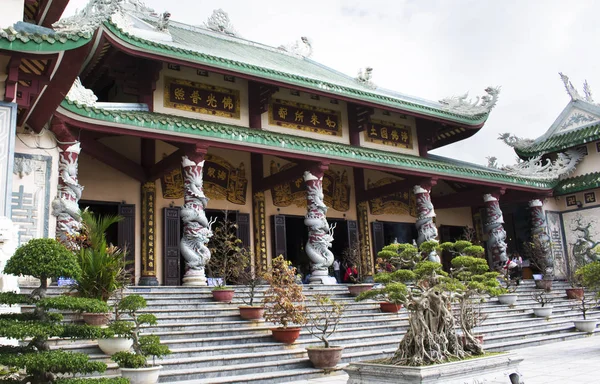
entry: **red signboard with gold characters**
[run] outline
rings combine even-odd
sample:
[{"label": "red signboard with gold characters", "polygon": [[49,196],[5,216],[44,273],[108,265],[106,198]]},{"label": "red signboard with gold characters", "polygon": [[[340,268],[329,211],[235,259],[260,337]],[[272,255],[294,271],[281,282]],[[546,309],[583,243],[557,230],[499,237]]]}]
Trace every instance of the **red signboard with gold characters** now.
[{"label": "red signboard with gold characters", "polygon": [[240,100],[239,91],[221,87],[199,83],[181,79],[169,78],[165,77],[164,102],[165,107],[173,108],[181,110],[238,119],[240,118]]},{"label": "red signboard with gold characters", "polygon": [[326,135],[337,136],[342,136],[342,124],[340,111],[337,111],[324,108],[307,105],[279,99],[272,99],[269,104],[269,124],[276,125],[288,128],[297,129]]},{"label": "red signboard with gold characters", "polygon": [[404,125],[386,121],[371,119],[367,130],[365,130],[365,141],[403,148],[411,149],[413,148],[411,127]]}]

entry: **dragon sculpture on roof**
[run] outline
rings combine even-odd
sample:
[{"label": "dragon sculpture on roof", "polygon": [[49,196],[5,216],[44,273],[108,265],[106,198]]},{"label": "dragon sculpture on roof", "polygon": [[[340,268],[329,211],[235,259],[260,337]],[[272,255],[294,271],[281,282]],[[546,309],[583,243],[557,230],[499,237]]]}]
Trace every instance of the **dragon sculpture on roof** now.
[{"label": "dragon sculpture on roof", "polygon": [[496,105],[500,91],[500,87],[490,87],[485,88],[486,95],[480,97],[476,97],[474,101],[468,98],[468,92],[460,96],[454,96],[445,98],[439,101],[443,109],[452,112],[470,115],[481,115],[489,113]]}]

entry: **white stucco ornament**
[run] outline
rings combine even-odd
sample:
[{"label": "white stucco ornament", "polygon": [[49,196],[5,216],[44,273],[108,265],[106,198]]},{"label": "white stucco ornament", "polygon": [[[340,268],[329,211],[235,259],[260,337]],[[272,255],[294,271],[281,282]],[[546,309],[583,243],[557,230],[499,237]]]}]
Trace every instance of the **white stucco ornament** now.
[{"label": "white stucco ornament", "polygon": [[313,54],[312,41],[307,37],[303,36],[298,40],[293,43],[279,46],[278,49],[294,54],[305,57],[309,57]]},{"label": "white stucco ornament", "polygon": [[475,100],[468,99],[468,92],[460,96],[454,96],[445,98],[439,101],[443,109],[452,112],[469,115],[481,115],[489,113],[494,106],[496,105],[500,91],[500,87],[495,87],[489,86],[484,90],[487,94],[481,97],[476,97]]},{"label": "white stucco ornament", "polygon": [[239,37],[239,35],[233,26],[231,22],[227,13],[221,9],[216,9],[218,10],[214,10],[212,14],[204,24],[205,27],[213,31],[221,33],[226,35]]},{"label": "white stucco ornament", "polygon": [[86,106],[91,107],[96,107],[97,102],[98,98],[92,91],[84,87],[81,82],[79,77],[77,77],[68,93],[66,97],[67,100],[77,104]]},{"label": "white stucco ornament", "polygon": [[536,180],[545,181],[549,181],[561,179],[566,177],[575,171],[577,165],[584,157],[584,153],[582,148],[574,148],[557,154],[557,158],[553,161],[549,159],[544,160],[542,155],[523,161],[511,166],[505,166],[502,168],[508,175],[523,177]]},{"label": "white stucco ornament", "polygon": [[513,148],[518,149],[524,149],[530,146],[535,142],[531,139],[526,139],[518,137],[509,133],[503,133],[499,135],[498,139],[502,141],[507,145]]},{"label": "white stucco ornament", "polygon": [[359,83],[367,88],[374,89],[378,87],[373,83],[372,78],[373,67],[366,67],[364,68],[360,68],[357,75],[356,80]]},{"label": "white stucco ornament", "polygon": [[93,33],[102,23],[110,18],[113,14],[119,10],[123,0],[90,0],[86,6],[82,10],[78,10],[75,15],[60,20],[52,25],[57,32],[72,33]]}]

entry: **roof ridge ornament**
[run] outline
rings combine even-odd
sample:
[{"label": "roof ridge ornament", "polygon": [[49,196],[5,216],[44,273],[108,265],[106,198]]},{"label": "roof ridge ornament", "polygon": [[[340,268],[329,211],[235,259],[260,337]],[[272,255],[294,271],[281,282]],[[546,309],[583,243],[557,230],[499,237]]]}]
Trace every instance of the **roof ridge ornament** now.
[{"label": "roof ridge ornament", "polygon": [[169,24],[169,20],[171,15],[169,12],[165,11],[159,17],[157,24],[156,29],[161,32],[169,33],[168,28]]},{"label": "roof ridge ornament", "polygon": [[513,148],[518,149],[524,149],[532,145],[535,140],[531,139],[527,139],[521,138],[506,132],[499,135],[498,139],[503,141],[507,145]]},{"label": "roof ridge ornament", "polygon": [[67,33],[72,32],[87,33],[91,34],[104,22],[110,18],[114,13],[121,9],[121,4],[123,0],[90,0],[88,4],[80,11],[78,10],[74,15],[58,21],[51,26],[58,32]]},{"label": "roof ridge ornament", "polygon": [[310,57],[313,52],[312,44],[312,40],[307,37],[303,36],[299,40],[293,41],[295,42],[291,44],[283,45],[279,46],[278,49],[298,55],[305,57]]},{"label": "roof ridge ornament", "polygon": [[77,77],[65,98],[66,99],[71,102],[81,106],[96,107],[98,98],[97,97],[92,90],[85,88],[81,82],[79,77]]},{"label": "roof ridge ornament", "polygon": [[585,101],[589,103],[594,103],[591,88],[588,83],[586,79],[584,82],[583,89],[585,97]]},{"label": "roof ridge ornament", "polygon": [[517,176],[540,181],[551,181],[565,178],[575,171],[577,165],[584,157],[584,148],[573,148],[557,154],[557,158],[553,161],[550,159],[543,159],[544,154],[525,161],[521,161],[512,166],[505,166],[501,169],[511,176]]},{"label": "roof ridge ornament", "polygon": [[210,30],[230,36],[239,37],[240,36],[233,26],[231,22],[227,13],[221,9],[215,9],[212,14],[203,25]]},{"label": "roof ridge ornament", "polygon": [[442,104],[442,108],[448,111],[463,114],[472,115],[474,116],[488,114],[496,105],[500,91],[500,86],[496,87],[489,86],[484,90],[487,94],[481,97],[476,97],[474,101],[468,99],[468,92],[463,95],[449,97],[439,100],[439,103]]},{"label": "roof ridge ornament", "polygon": [[582,97],[569,79],[569,77],[561,72],[558,72],[568,93],[573,101],[581,100],[595,105],[593,98],[591,88],[585,79],[583,86],[584,97]]},{"label": "roof ridge ornament", "polygon": [[372,81],[372,74],[373,68],[371,67],[366,67],[364,68],[359,68],[358,73],[356,78],[355,78],[357,82],[364,86],[368,88],[373,89],[377,88],[377,87]]}]

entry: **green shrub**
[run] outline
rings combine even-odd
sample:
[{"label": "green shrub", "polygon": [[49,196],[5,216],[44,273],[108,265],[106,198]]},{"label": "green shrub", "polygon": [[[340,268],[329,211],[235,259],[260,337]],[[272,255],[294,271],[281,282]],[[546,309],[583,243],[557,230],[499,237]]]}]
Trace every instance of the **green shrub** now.
[{"label": "green shrub", "polygon": [[8,354],[4,355],[0,355],[0,365],[4,365],[24,369],[28,375],[35,377],[38,381],[31,381],[41,383],[47,381],[41,381],[51,373],[53,377],[56,374],[61,374],[75,372],[83,373],[104,372],[106,369],[106,364],[99,362],[91,362],[88,355],[80,353],[71,353],[59,350],[53,350],[51,351],[46,351],[16,355]]},{"label": "green shrub", "polygon": [[594,261],[583,266],[577,269],[575,273],[575,277],[580,281],[583,286],[592,290],[596,291],[600,291],[600,261]]},{"label": "green shrub", "polygon": [[130,383],[129,379],[121,377],[117,377],[115,378],[74,378],[60,379],[56,381],[56,384],[128,384]]},{"label": "green shrub", "polygon": [[107,303],[100,300],[81,297],[77,297],[62,295],[61,296],[51,297],[42,299],[38,302],[38,306],[45,309],[55,309],[65,311],[96,313],[109,313],[109,308]]},{"label": "green shrub", "polygon": [[135,325],[132,321],[115,321],[109,324],[108,328],[103,329],[102,338],[111,338],[116,336],[123,337],[130,337],[134,329]]},{"label": "green shrub", "polygon": [[147,302],[142,296],[133,294],[135,295],[130,295],[125,297],[117,304],[119,311],[124,312],[134,312],[144,308],[147,306]]},{"label": "green shrub", "polygon": [[30,241],[17,249],[14,255],[8,260],[4,269],[4,273],[15,275],[29,275],[41,280],[41,287],[45,288],[47,283],[46,280],[50,278],[66,277],[78,279],[81,274],[81,270],[73,253],[60,243],[53,239],[39,238],[30,240]]},{"label": "green shrub", "polygon": [[10,306],[20,304],[31,304],[35,303],[35,300],[31,298],[27,295],[22,294],[18,294],[14,292],[0,292],[0,304],[4,304]]},{"label": "green shrub", "polygon": [[122,351],[118,352],[111,356],[111,359],[117,363],[119,367],[124,368],[142,368],[146,366],[146,356],[136,354],[130,352]]}]

